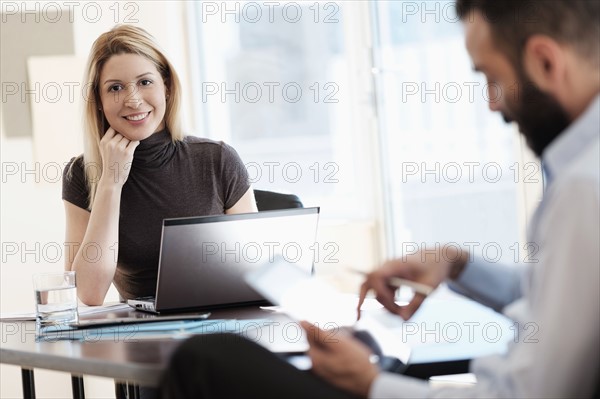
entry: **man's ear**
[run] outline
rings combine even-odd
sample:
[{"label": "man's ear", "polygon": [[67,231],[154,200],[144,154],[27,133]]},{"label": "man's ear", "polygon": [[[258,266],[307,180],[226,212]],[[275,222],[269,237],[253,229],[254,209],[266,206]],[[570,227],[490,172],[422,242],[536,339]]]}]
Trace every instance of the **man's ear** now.
[{"label": "man's ear", "polygon": [[564,49],[555,41],[548,36],[540,35],[533,35],[528,39],[524,49],[523,58],[524,66],[528,76],[541,91],[554,95],[556,97],[561,95],[565,87],[566,67],[566,59]]}]

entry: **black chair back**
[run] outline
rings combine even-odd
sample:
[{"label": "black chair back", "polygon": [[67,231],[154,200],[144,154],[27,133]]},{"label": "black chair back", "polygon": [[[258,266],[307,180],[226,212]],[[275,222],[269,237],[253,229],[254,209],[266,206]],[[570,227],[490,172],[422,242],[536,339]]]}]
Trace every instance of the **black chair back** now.
[{"label": "black chair back", "polygon": [[293,194],[287,194],[270,191],[258,190],[254,190],[254,193],[257,205],[259,211],[278,210],[284,209],[303,208],[303,205],[299,197]]}]

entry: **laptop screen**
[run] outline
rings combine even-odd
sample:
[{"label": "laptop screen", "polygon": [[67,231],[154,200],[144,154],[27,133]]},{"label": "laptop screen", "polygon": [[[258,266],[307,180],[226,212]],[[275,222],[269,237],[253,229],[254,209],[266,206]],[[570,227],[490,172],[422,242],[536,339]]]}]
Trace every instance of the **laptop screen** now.
[{"label": "laptop screen", "polygon": [[279,256],[307,273],[312,273],[319,208],[301,208],[253,213],[186,218],[164,219],[163,225],[156,297],[156,309],[160,310],[228,306],[263,301],[263,297],[250,288],[244,280],[244,274],[267,262],[274,262]]}]

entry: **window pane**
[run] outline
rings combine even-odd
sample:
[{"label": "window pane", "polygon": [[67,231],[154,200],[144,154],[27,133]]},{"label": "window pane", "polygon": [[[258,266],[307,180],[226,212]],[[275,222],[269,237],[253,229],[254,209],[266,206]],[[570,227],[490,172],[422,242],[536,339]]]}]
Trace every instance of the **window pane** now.
[{"label": "window pane", "polygon": [[231,143],[243,157],[255,188],[287,191],[299,195],[305,205],[321,205],[326,216],[360,217],[360,197],[357,193],[358,182],[353,151],[355,133],[351,107],[349,71],[344,34],[344,3],[328,2],[237,2],[200,2],[197,6],[198,33],[202,102],[206,119],[207,136],[225,140]]},{"label": "window pane", "polygon": [[384,149],[385,167],[389,172],[389,207],[391,218],[390,254],[395,256],[437,243],[454,242],[471,248],[473,253],[491,260],[513,261],[518,250],[517,176],[513,127],[505,124],[499,115],[492,114],[487,107],[488,92],[484,77],[473,73],[471,63],[465,48],[461,24],[455,14],[453,1],[418,2],[378,1],[373,4],[376,26],[376,74],[381,126],[384,133]]}]

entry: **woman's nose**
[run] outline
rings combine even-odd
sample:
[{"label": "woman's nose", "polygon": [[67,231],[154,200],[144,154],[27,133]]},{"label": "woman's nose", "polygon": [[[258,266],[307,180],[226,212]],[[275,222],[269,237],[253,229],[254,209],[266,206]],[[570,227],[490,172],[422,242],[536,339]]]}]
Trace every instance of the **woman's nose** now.
[{"label": "woman's nose", "polygon": [[128,85],[128,91],[127,96],[125,100],[126,105],[129,107],[136,109],[140,106],[142,102],[138,88],[134,85]]},{"label": "woman's nose", "polygon": [[128,98],[127,102],[126,100],[126,105],[131,108],[135,109],[139,108],[139,107],[142,103],[141,99],[137,98]]}]

